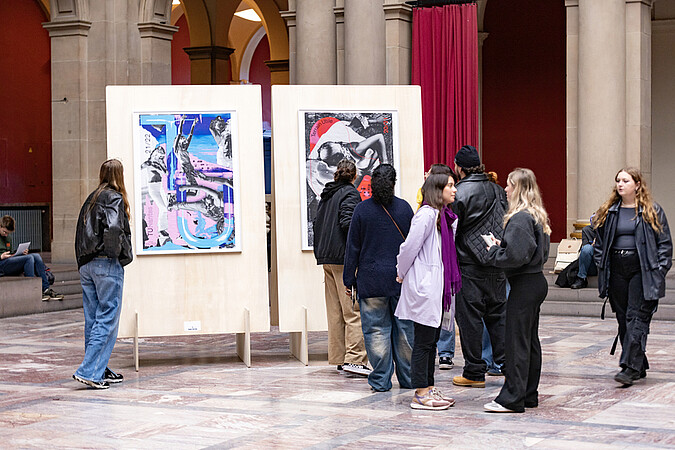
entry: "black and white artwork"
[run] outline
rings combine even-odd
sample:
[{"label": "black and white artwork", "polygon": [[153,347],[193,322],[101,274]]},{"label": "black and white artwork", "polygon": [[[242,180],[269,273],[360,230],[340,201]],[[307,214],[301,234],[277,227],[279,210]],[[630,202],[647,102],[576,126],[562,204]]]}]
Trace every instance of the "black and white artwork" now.
[{"label": "black and white artwork", "polygon": [[353,160],[357,168],[357,176],[355,185],[363,200],[371,197],[370,181],[372,172],[379,164],[386,163],[392,164],[398,171],[398,119],[396,111],[315,111],[301,110],[299,113],[300,135],[302,237],[302,250],[309,250],[313,248],[313,225],[321,193],[326,183],[332,181],[338,162],[345,158]]}]

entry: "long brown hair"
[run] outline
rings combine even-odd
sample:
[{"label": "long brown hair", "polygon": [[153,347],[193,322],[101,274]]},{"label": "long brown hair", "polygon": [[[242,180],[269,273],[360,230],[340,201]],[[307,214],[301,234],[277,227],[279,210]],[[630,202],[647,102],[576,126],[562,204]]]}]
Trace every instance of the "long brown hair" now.
[{"label": "long brown hair", "polygon": [[99,185],[95,191],[89,204],[87,210],[87,216],[93,207],[101,193],[105,189],[111,189],[119,192],[122,196],[125,207],[127,218],[130,218],[130,208],[124,182],[123,165],[118,159],[110,159],[101,164],[99,175]]},{"label": "long brown hair", "polygon": [[[424,201],[427,204],[440,212],[442,211],[445,205],[443,201],[443,190],[448,183],[451,176],[454,179],[453,173],[452,175],[443,173],[431,173],[425,181],[421,189]],[[437,218],[437,227],[440,231],[440,213]]]},{"label": "long brown hair", "polygon": [[536,176],[532,170],[525,168],[516,168],[508,175],[507,180],[513,187],[509,200],[509,207],[507,212],[504,217],[504,224],[505,226],[512,216],[521,211],[527,211],[534,218],[537,223],[541,225],[544,233],[550,236],[551,232],[548,215],[543,206],[540,190],[536,181]]},{"label": "long brown hair", "polygon": [[642,215],[644,220],[657,232],[662,232],[662,225],[659,220],[651,193],[645,183],[639,169],[632,167],[619,169],[615,176],[615,184],[611,193],[608,199],[598,210],[595,215],[593,222],[594,228],[598,228],[604,224],[606,220],[609,208],[616,203],[621,201],[621,197],[616,188],[616,184],[618,176],[621,172],[627,173],[638,186],[636,191],[635,216],[636,218],[640,207],[642,207]]}]

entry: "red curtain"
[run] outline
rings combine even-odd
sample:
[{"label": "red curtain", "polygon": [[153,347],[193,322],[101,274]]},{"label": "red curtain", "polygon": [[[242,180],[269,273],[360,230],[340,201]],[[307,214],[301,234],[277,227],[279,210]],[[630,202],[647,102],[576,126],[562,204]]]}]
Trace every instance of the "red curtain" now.
[{"label": "red curtain", "polygon": [[478,79],[477,12],[476,3],[426,8],[416,8],[413,12],[412,61],[412,84],[421,85],[425,168],[434,163],[445,163],[452,167],[456,152],[465,144],[478,145]]}]

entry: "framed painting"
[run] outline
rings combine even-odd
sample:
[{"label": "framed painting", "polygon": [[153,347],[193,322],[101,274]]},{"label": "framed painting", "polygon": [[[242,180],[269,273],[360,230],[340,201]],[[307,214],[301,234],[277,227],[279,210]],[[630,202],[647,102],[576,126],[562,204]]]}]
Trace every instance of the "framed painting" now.
[{"label": "framed painting", "polygon": [[301,181],[302,249],[310,251],[313,247],[313,224],[321,194],[326,183],[333,181],[333,176],[339,161],[346,158],[354,161],[357,169],[356,187],[360,194],[362,201],[371,197],[370,182],[372,171],[382,163],[389,163],[399,170],[398,119],[397,111],[353,111],[299,110],[300,166]]},{"label": "framed painting", "polygon": [[134,114],[134,140],[136,239],[136,255],[207,252],[224,252],[241,251],[240,207],[238,146],[236,116],[234,111],[213,112],[146,112]]}]

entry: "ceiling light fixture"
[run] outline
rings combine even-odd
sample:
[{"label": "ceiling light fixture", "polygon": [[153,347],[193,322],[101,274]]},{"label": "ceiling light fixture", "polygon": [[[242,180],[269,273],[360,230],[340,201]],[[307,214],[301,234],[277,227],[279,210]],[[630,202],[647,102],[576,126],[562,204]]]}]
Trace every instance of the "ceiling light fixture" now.
[{"label": "ceiling light fixture", "polygon": [[235,15],[241,18],[251,21],[257,22],[261,22],[261,19],[253,9],[246,9],[246,10],[235,12],[234,16]]}]

